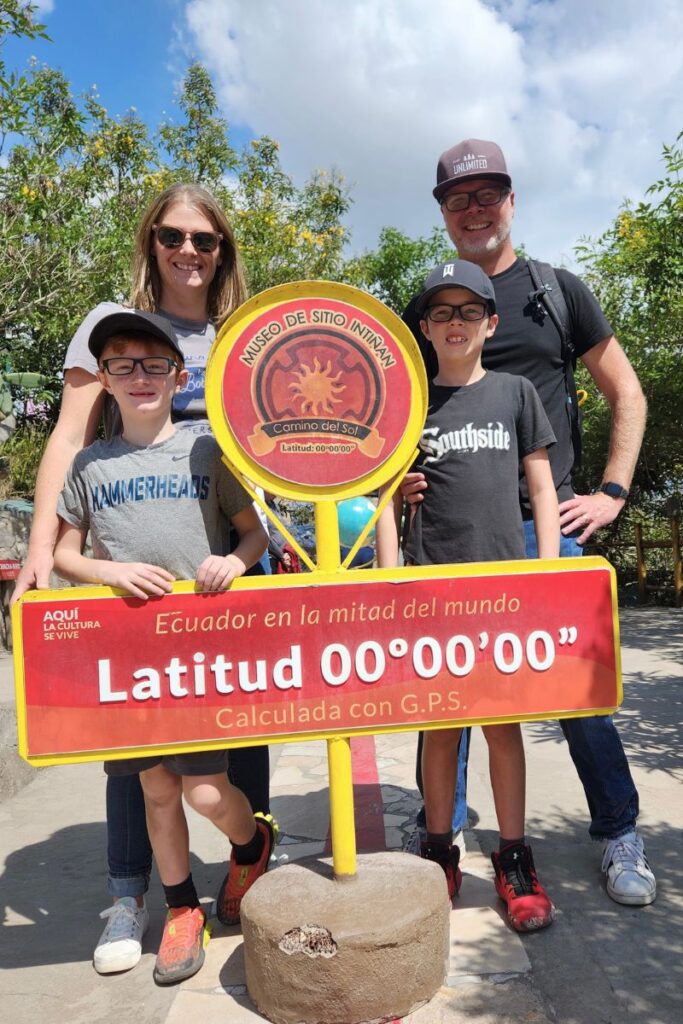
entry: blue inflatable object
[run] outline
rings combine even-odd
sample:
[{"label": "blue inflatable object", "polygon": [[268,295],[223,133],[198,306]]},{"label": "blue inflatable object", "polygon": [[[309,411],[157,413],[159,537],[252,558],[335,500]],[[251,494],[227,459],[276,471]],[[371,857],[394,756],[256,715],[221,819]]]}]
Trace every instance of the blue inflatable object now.
[{"label": "blue inflatable object", "polygon": [[[353,546],[362,531],[376,510],[372,501],[365,497],[360,496],[355,498],[347,499],[338,503],[337,508],[340,541],[341,545],[349,549]],[[374,541],[374,528],[373,528],[366,541]]]},{"label": "blue inflatable object", "polygon": [[[375,554],[373,546],[361,546],[348,568],[373,568]],[[341,559],[343,562],[351,549],[341,545],[340,550]]]}]

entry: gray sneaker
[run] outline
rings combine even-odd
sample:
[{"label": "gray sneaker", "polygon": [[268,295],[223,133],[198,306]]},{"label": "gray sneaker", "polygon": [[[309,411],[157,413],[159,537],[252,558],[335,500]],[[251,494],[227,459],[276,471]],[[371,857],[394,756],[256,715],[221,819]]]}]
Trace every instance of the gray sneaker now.
[{"label": "gray sneaker", "polygon": [[656,899],[656,880],[645,855],[643,842],[635,829],[627,833],[605,843],[601,870],[606,876],[607,892],[613,900],[621,904],[641,906],[650,904]]},{"label": "gray sneaker", "polygon": [[101,918],[107,919],[107,923],[94,952],[93,963],[96,971],[101,974],[115,973],[132,969],[141,959],[141,941],[149,925],[149,916],[145,905],[138,908],[135,897],[123,897],[100,914]]}]

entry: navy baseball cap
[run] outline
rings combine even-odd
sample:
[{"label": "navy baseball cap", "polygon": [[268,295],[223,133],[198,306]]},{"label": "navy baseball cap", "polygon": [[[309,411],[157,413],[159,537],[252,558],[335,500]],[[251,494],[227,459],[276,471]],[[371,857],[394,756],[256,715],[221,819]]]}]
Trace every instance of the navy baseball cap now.
[{"label": "navy baseball cap", "polygon": [[184,357],[173,328],[168,320],[156,314],[137,310],[122,310],[103,317],[93,328],[89,336],[88,345],[90,352],[99,361],[102,351],[107,341],[113,336],[122,335],[132,331],[146,333],[168,345],[183,363]]},{"label": "navy baseball cap", "polygon": [[442,154],[437,165],[436,185],[432,193],[440,204],[447,191],[456,183],[477,179],[489,179],[498,181],[511,188],[511,180],[502,150],[496,143],[487,140],[467,139],[457,144]]},{"label": "navy baseball cap", "polygon": [[495,292],[491,280],[478,265],[468,261],[457,259],[439,265],[430,272],[425,280],[422,292],[416,302],[416,312],[422,317],[429,303],[430,297],[445,288],[454,287],[459,287],[467,289],[487,302],[489,314],[495,313],[496,307]]}]

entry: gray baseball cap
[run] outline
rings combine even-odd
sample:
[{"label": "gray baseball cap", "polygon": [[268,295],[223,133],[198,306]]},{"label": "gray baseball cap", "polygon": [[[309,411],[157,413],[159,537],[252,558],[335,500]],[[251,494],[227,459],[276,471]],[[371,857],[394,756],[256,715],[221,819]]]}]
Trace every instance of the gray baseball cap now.
[{"label": "gray baseball cap", "polygon": [[438,265],[427,276],[424,283],[423,290],[416,302],[416,312],[422,317],[429,303],[430,297],[445,288],[454,287],[461,287],[467,289],[487,302],[490,314],[495,313],[496,307],[495,293],[493,285],[490,279],[479,266],[468,261],[458,259]]},{"label": "gray baseball cap", "polygon": [[88,345],[90,352],[98,360],[108,339],[117,335],[124,335],[129,331],[140,331],[151,335],[168,345],[179,358],[184,362],[184,357],[173,328],[168,320],[156,314],[137,310],[122,310],[103,317],[93,328],[89,336]]},{"label": "gray baseball cap", "polygon": [[437,167],[436,185],[432,193],[440,204],[445,194],[451,187],[459,182],[476,179],[490,179],[499,181],[511,188],[511,180],[502,150],[496,143],[484,140],[468,139],[462,141],[443,153],[439,159]]}]

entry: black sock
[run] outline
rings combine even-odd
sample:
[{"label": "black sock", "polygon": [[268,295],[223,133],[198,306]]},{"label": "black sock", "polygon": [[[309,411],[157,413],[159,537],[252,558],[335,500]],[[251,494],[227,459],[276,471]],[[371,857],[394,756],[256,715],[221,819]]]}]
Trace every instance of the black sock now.
[{"label": "black sock", "polygon": [[426,836],[426,841],[430,843],[449,846],[452,846],[453,834],[452,830],[445,833],[435,833],[427,831]]},{"label": "black sock", "polygon": [[232,842],[232,848],[235,856],[235,860],[237,864],[247,865],[254,864],[259,860],[265,844],[265,837],[260,828],[256,827],[254,835],[248,843],[240,845]]},{"label": "black sock", "polygon": [[163,885],[166,902],[169,908],[176,908],[189,907],[193,909],[200,906],[195,886],[192,879],[191,872],[184,881],[178,884],[170,886]]},{"label": "black sock", "polygon": [[520,838],[508,839],[501,836],[499,839],[499,852],[505,848],[511,846],[525,846],[525,837],[524,835]]}]

